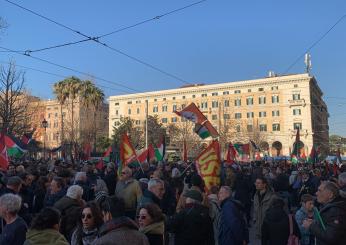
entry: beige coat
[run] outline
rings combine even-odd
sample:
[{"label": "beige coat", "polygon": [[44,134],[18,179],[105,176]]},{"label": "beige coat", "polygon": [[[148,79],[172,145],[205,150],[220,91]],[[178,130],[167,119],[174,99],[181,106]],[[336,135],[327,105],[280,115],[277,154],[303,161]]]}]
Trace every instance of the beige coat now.
[{"label": "beige coat", "polygon": [[119,198],[123,198],[125,203],[125,210],[127,211],[131,211],[136,210],[138,204],[142,196],[142,191],[139,184],[137,180],[133,179],[128,180],[124,182],[125,181],[118,181],[116,186],[115,195]]}]

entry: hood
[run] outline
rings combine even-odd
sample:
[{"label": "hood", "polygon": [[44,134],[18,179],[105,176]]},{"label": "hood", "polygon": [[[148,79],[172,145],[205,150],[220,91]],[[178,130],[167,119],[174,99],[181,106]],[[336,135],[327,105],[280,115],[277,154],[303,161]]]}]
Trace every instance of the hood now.
[{"label": "hood", "polygon": [[346,211],[346,199],[340,196],[340,197],[335,198],[334,200],[329,203],[325,205],[321,208],[321,212],[325,210],[330,208],[335,207],[342,209]]},{"label": "hood", "polygon": [[157,234],[161,235],[164,234],[164,223],[162,220],[161,222],[157,222],[149,225],[145,227],[139,229],[139,231],[145,234]]},{"label": "hood", "polygon": [[30,242],[30,244],[40,245],[44,245],[48,244],[53,245],[67,245],[68,243],[64,237],[63,235],[62,235],[57,231],[53,229],[37,230],[33,230],[29,229],[26,235],[26,239]]},{"label": "hood", "polygon": [[111,220],[101,226],[99,234],[100,236],[104,235],[110,231],[122,228],[126,228],[131,229],[138,230],[138,227],[136,223],[128,217],[123,216]]},{"label": "hood", "polygon": [[265,219],[266,221],[274,223],[279,223],[286,219],[287,217],[287,215],[283,209],[279,207],[273,207],[267,210],[269,211],[266,212]]}]

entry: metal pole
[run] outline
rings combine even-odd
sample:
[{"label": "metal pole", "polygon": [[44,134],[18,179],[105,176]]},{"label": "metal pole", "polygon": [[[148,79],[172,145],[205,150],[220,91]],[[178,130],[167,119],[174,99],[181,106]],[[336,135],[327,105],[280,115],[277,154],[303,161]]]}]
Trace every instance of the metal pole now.
[{"label": "metal pole", "polygon": [[148,146],[148,98],[146,101],[146,113],[145,111],[146,115],[146,119],[145,132],[145,146],[147,150]]},{"label": "metal pole", "polygon": [[43,157],[45,161],[46,157],[46,126],[45,128],[44,141],[44,157]]}]

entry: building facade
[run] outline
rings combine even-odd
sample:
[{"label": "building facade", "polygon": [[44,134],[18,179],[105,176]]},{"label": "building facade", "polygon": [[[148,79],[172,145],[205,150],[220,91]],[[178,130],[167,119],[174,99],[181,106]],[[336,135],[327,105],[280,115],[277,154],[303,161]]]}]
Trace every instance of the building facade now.
[{"label": "building facade", "polygon": [[206,85],[200,84],[174,89],[114,96],[109,97],[109,136],[112,135],[113,126],[119,124],[121,117],[129,117],[133,119],[137,127],[144,127],[147,107],[149,116],[157,115],[164,126],[181,122],[181,119],[174,112],[183,108],[193,102],[197,105],[223,137],[227,137],[224,141],[246,143],[251,139],[259,145],[263,153],[271,156],[284,155],[289,155],[292,150],[296,137],[297,128],[300,128],[301,155],[310,153],[312,146],[319,146],[325,153],[328,149],[328,141],[329,133],[328,120],[329,114],[325,103],[322,98],[323,94],[317,83],[316,78],[307,74],[295,74],[297,75],[273,76],[259,79]]},{"label": "building facade", "polygon": [[[61,107],[59,102],[56,100],[44,100],[38,101],[31,107],[39,108],[34,116],[34,121],[32,127],[36,129],[34,136],[35,139],[43,144],[44,140],[48,149],[52,149],[58,147],[62,144],[62,139],[69,143],[74,137],[74,141],[81,145],[89,142],[92,146],[95,140],[92,132],[96,131],[96,137],[108,136],[108,120],[109,108],[108,104],[103,104],[96,111],[92,108],[89,108],[83,105],[78,99],[74,101],[73,118],[72,117],[72,110],[71,103],[66,103]],[[46,130],[42,126],[42,122],[44,119],[48,122]]]}]

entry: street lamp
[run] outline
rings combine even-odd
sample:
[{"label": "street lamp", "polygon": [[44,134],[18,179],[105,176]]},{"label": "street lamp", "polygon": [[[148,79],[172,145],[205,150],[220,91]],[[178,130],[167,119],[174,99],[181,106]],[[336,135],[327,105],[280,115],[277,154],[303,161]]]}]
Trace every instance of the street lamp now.
[{"label": "street lamp", "polygon": [[47,123],[46,119],[44,119],[41,124],[41,125],[44,129],[45,130],[44,139],[44,160],[47,158],[45,157],[46,155],[46,130],[48,126],[48,121]]}]

